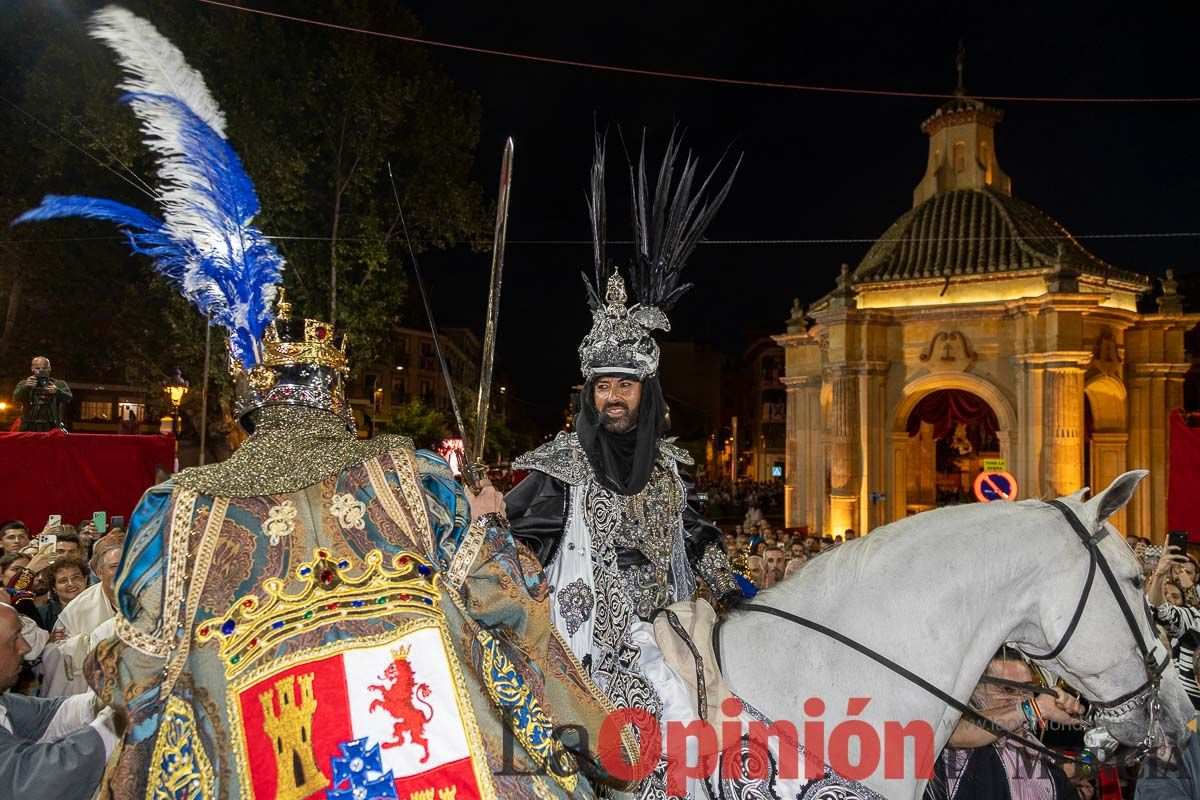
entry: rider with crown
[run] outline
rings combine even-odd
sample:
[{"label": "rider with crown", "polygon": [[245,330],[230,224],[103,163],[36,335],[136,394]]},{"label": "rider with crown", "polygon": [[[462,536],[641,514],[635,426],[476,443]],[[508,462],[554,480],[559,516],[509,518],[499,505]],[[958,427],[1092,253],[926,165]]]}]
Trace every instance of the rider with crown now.
[{"label": "rider with crown", "polygon": [[[117,222],[158,270],[228,333],[238,418],[250,437],[226,462],[183,471],[147,492],[133,514],[117,581],[116,636],[97,647],[88,666],[89,680],[103,700],[128,715],[128,731],[103,783],[101,797],[269,798],[273,800],[583,798],[594,793],[592,778],[611,780],[599,764],[621,752],[632,762],[631,737],[611,742],[603,760],[596,754],[602,720],[612,710],[552,627],[547,605],[548,585],[537,563],[511,539],[500,494],[488,486],[469,498],[441,459],[396,436],[359,440],[345,395],[347,341],[327,322],[293,316],[278,287],[283,260],[251,222],[258,209],[252,186],[224,136],[224,119],[197,72],[145,21],[111,6],[93,17],[91,32],[115,49],[130,77],[123,88],[158,154],[163,220],[106,199],[50,196],[20,221],[86,215]],[[554,730],[566,722],[575,727],[573,739]]]}]

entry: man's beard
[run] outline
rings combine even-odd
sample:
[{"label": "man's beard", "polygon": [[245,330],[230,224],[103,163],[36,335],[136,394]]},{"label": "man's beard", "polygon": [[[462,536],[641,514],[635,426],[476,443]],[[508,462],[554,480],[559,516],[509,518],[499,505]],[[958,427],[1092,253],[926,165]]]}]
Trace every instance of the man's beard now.
[{"label": "man's beard", "polygon": [[[630,410],[624,402],[611,402],[606,404],[601,412],[601,422],[605,430],[611,433],[625,433],[633,429],[637,423],[637,409]],[[609,408],[621,408],[625,410],[625,415],[615,419],[609,417],[608,412]]]}]

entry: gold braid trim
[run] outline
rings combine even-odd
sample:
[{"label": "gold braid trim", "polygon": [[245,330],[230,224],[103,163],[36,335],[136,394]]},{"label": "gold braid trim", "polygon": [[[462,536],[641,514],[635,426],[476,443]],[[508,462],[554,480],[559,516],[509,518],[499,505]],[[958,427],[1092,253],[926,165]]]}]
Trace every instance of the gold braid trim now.
[{"label": "gold braid trim", "polygon": [[415,450],[408,448],[402,451],[391,451],[409,511],[416,525],[421,531],[430,558],[436,559],[437,551],[432,538],[432,528],[425,502],[425,495],[418,476],[419,472],[416,461]]},{"label": "gold braid trim", "polygon": [[164,586],[160,609],[160,618],[155,630],[150,633],[136,627],[121,614],[116,615],[115,629],[120,640],[129,646],[148,655],[163,658],[167,657],[175,641],[176,631],[165,622],[169,618],[174,619],[178,613],[188,572],[187,568],[190,542],[190,529],[198,494],[190,489],[177,488],[170,523],[167,533],[167,548],[168,556],[163,579]]},{"label": "gold braid trim", "polygon": [[461,546],[452,559],[447,573],[446,582],[447,586],[454,591],[459,591],[476,559],[479,551],[484,541],[487,530],[500,524],[500,518],[498,514],[490,514],[481,516],[472,522],[463,539]]},{"label": "gold braid trim", "polygon": [[175,648],[169,655],[169,660],[164,673],[164,680],[160,692],[160,698],[169,696],[189,656],[192,639],[192,628],[198,609],[201,597],[209,575],[220,533],[230,501],[228,497],[216,497],[195,554],[192,566],[192,578],[188,591],[183,617],[180,621],[181,637]]},{"label": "gold braid trim", "polygon": [[435,555],[432,539],[432,534],[425,508],[421,488],[415,477],[415,463],[411,451],[394,451],[390,451],[400,485],[399,499],[396,490],[389,484],[378,456],[366,461],[365,466],[376,495],[388,516],[399,526],[413,544],[423,548],[423,557],[430,558]]}]

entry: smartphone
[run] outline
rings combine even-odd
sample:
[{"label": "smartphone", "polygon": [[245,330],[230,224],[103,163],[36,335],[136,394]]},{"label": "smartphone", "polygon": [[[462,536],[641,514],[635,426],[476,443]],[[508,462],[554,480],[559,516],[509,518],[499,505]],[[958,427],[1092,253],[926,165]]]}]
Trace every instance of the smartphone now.
[{"label": "smartphone", "polygon": [[107,515],[106,511],[98,511],[93,514],[92,520],[93,526],[98,534],[104,534],[107,529]]},{"label": "smartphone", "polygon": [[60,527],[62,523],[62,518],[60,514],[49,515],[47,527],[52,528]]},{"label": "smartphone", "polygon": [[1168,546],[1178,547],[1181,553],[1186,555],[1189,535],[1188,531],[1178,530],[1169,532],[1167,542]]},{"label": "smartphone", "polygon": [[124,528],[125,524],[125,518],[122,516],[114,516],[112,519],[112,528]]},{"label": "smartphone", "polygon": [[56,549],[57,541],[57,534],[44,534],[38,538],[40,539],[39,546],[39,550],[49,546],[53,549]]}]

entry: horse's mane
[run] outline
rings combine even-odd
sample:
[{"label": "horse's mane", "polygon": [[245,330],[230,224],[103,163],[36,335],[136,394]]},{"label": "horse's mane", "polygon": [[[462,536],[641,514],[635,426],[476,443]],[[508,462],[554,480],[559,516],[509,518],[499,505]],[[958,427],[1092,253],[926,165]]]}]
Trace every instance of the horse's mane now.
[{"label": "horse's mane", "polygon": [[[1042,501],[1033,499],[1015,502],[974,503],[944,507],[914,515],[880,527],[863,537],[839,544],[809,560],[785,580],[758,595],[764,603],[785,605],[792,595],[801,591],[814,592],[813,575],[819,573],[819,584],[826,596],[840,594],[895,571],[898,563],[907,572],[916,571],[913,559],[918,558],[929,568],[929,555],[944,554],[948,556],[968,543],[973,545],[981,539],[1016,543],[1018,537],[1028,533],[1028,525],[1013,525],[1014,517],[1041,510],[1053,515],[1046,519],[1054,524],[1062,524],[1059,514]],[[1124,546],[1132,559],[1132,549],[1125,541]],[[1081,502],[1075,497],[1063,500]],[[1045,528],[1038,528],[1039,536]]]}]

